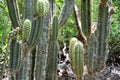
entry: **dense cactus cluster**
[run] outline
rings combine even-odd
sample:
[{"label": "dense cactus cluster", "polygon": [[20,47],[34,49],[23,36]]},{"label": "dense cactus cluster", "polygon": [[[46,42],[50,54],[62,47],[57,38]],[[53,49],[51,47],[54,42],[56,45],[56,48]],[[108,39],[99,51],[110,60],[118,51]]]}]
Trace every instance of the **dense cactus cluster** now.
[{"label": "dense cactus cluster", "polygon": [[[28,3],[29,4],[25,3],[25,19],[23,23],[21,21],[20,15],[18,7],[17,0],[6,0],[7,2],[9,12],[12,23],[12,29],[9,35],[10,37],[9,46],[10,52],[10,56],[9,67],[11,71],[11,73],[10,80],[33,80],[34,78],[34,71],[37,76],[36,79],[49,80],[56,80],[58,79],[57,75],[58,51],[59,53],[58,38],[60,29],[65,23],[68,19],[75,4],[75,0],[65,0],[59,17],[57,17],[55,13],[56,13],[54,6],[55,6],[55,0],[29,0]],[[75,74],[76,74],[77,78],[77,80],[82,80],[84,71],[84,64],[85,62],[88,70],[88,74],[91,75],[93,71],[94,72],[99,72],[105,66],[104,63],[106,57],[107,49],[107,42],[106,44],[107,39],[109,26],[108,25],[108,10],[109,6],[106,4],[108,0],[100,0],[99,11],[98,22],[97,27],[98,27],[96,32],[94,33],[93,34],[91,33],[92,15],[92,0],[81,0],[81,23],[77,16],[77,19],[79,28],[78,29],[78,37],[74,37],[70,40],[69,47],[69,53],[72,69]],[[17,36],[21,36],[19,35],[22,34],[22,38],[20,39],[19,40]],[[91,78],[87,80],[95,80]],[[93,35],[95,33],[94,38],[93,39]],[[81,38],[81,34],[83,39],[79,39]],[[101,62],[100,59],[104,59]],[[24,1],[27,2],[27,0]],[[21,71],[21,73],[18,72]],[[84,41],[81,40],[86,40]]]}]

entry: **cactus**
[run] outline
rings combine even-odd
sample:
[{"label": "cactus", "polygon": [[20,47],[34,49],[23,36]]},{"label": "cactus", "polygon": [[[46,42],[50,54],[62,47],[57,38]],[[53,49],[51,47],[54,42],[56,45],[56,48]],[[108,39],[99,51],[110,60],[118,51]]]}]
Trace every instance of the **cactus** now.
[{"label": "cactus", "polygon": [[75,3],[75,0],[65,0],[64,4],[63,5],[62,10],[59,17],[59,26],[62,27],[68,19],[72,11],[74,3]]},{"label": "cactus", "polygon": [[[75,55],[71,53],[73,53],[73,48],[75,44],[78,40],[78,39],[74,37],[70,40],[69,47],[70,58],[73,56]],[[71,63],[74,63],[75,60],[71,60]]]},{"label": "cactus", "polygon": [[40,38],[42,34],[43,28],[43,18],[37,18],[33,23],[33,27],[32,25],[30,35],[28,41],[28,45],[31,47],[29,48],[34,48],[39,41]]},{"label": "cactus", "polygon": [[20,57],[21,59],[20,55],[21,56],[20,52],[21,54],[20,50],[21,52],[21,46],[19,41],[16,41],[15,45],[14,46],[14,50],[13,55],[14,53],[13,58],[14,56],[13,61],[14,61],[13,64],[13,69],[16,70],[19,68],[20,62]]},{"label": "cactus", "polygon": [[36,3],[36,8],[35,9],[38,15],[38,16],[33,22],[32,28],[31,29],[30,36],[28,41],[28,45],[32,48],[33,48],[37,45],[35,44],[38,44],[39,41],[42,34],[43,28],[43,24],[44,16],[46,16],[48,14],[49,10],[49,4],[47,0],[43,1],[42,0],[38,0]]},{"label": "cactus", "polygon": [[91,20],[92,22],[91,18],[92,16],[91,15],[92,11],[91,13],[92,5],[91,7],[92,1],[93,0],[81,0],[81,20],[82,30],[87,39],[89,39],[89,38],[91,34]]},{"label": "cactus", "polygon": [[24,41],[28,41],[28,40],[30,33],[31,25],[31,21],[28,19],[26,19],[23,24],[22,37],[22,38]]},{"label": "cactus", "polygon": [[[23,78],[19,80],[31,80],[34,78],[31,79],[31,74],[32,76],[35,68],[36,70],[37,78],[35,79],[52,80],[57,80],[57,62],[58,44],[57,46],[58,33],[61,29],[58,30],[58,24],[60,28],[65,24],[65,23],[69,17],[73,8],[75,1],[76,0],[65,0],[62,10],[59,16],[59,21],[57,16],[53,16],[56,12],[55,11],[55,0],[25,0],[25,14],[24,18],[26,19],[22,26],[20,16],[18,9],[17,1],[15,0],[6,0],[8,5],[9,12],[13,27],[11,30],[10,35],[10,67],[13,71],[17,70],[20,66],[20,64],[23,66],[20,69],[22,73],[17,77],[19,77]],[[83,70],[84,56],[83,52],[84,52],[82,41],[81,42],[79,41],[82,35],[83,40],[85,40],[85,44],[88,40],[88,45],[87,47],[91,46],[89,43],[91,32],[91,1],[93,0],[81,0],[81,23],[79,24],[80,19],[79,18],[78,20],[79,16],[76,21],[78,21],[79,27],[77,30],[81,30],[77,32],[79,36],[78,39],[74,37],[75,38],[72,38],[70,42],[69,49],[72,66],[73,71],[76,73],[78,79],[82,79]],[[91,48],[87,48],[86,47],[86,43],[84,46],[88,54],[86,63],[88,68],[88,72],[93,70],[93,68],[100,69],[103,67],[103,64],[101,68],[102,61],[101,60],[100,65],[98,64],[100,60],[101,57],[104,61],[105,59],[104,55],[105,57],[107,43],[105,43],[108,34],[104,35],[108,28],[107,27],[106,28],[107,24],[106,22],[108,17],[105,17],[108,15],[107,10],[108,10],[108,6],[104,6],[106,5],[106,0],[101,0],[101,3],[105,3],[105,4],[101,4],[100,9],[99,17],[103,17],[98,19],[99,24],[98,24],[97,39],[96,45],[92,46],[93,50],[95,48],[93,46],[96,46],[96,51],[90,50]],[[98,63],[94,63],[95,67],[91,68],[90,62],[91,63],[92,62],[93,54],[89,54],[89,53],[93,53],[95,52],[98,59],[98,60],[95,61]],[[19,32],[18,30],[17,32],[18,26],[21,32],[22,30],[22,35],[21,44],[18,42],[20,42],[17,37],[17,35]],[[36,64],[41,62],[41,65],[39,64],[35,66],[36,68],[33,67],[35,63],[35,58],[37,55],[37,57]],[[35,57],[36,52],[31,55],[32,51],[36,49],[37,46],[37,53]],[[48,31],[49,30],[48,26],[50,26],[51,31],[49,36]],[[31,65],[31,60],[33,55],[34,55],[34,59],[32,64]],[[15,79],[12,74],[11,76],[11,80]],[[51,30],[51,26],[50,21],[53,21]],[[40,40],[42,44],[38,44]],[[23,63],[20,63],[21,61],[23,58]],[[21,57],[23,55],[21,54],[25,54],[25,56]],[[101,29],[100,25],[101,26],[103,27]],[[104,44],[106,45],[104,47],[103,43]],[[13,75],[17,76],[16,74]],[[53,20],[52,20],[52,16],[53,18]],[[95,41],[91,42],[94,43],[94,42]],[[45,66],[45,68],[42,67]],[[40,76],[40,77],[37,76],[41,75]],[[49,11],[50,8],[50,13]]]},{"label": "cactus", "polygon": [[[18,71],[20,63],[21,51],[20,53],[21,49],[21,46],[19,42],[15,39],[11,39],[10,44],[10,69],[13,71],[10,73],[16,74],[17,72],[17,75],[19,71]],[[13,80],[14,80],[15,77],[11,76],[10,79]]]},{"label": "cactus", "polygon": [[[52,28],[50,40],[48,50],[48,54],[47,67],[47,73],[46,80],[57,80],[57,62],[58,48],[57,43],[58,29],[58,18],[59,17],[55,16],[53,18]],[[51,62],[53,63],[50,63]]]},{"label": "cactus", "polygon": [[21,21],[18,7],[17,2],[17,0],[6,0],[8,7],[9,12],[11,21],[12,21],[12,24],[15,30],[16,27],[20,27],[21,29],[22,25]]},{"label": "cactus", "polygon": [[49,24],[49,20],[48,17],[50,16],[46,15],[48,16],[45,16],[43,23],[44,25],[43,29],[43,33],[41,37],[40,41],[36,49],[36,55],[38,55],[34,58],[36,58],[36,62],[35,66],[37,71],[35,73],[35,80],[46,80],[46,73],[47,75],[46,70],[47,62],[46,64],[47,60],[47,55],[49,54],[45,54],[48,52],[48,45],[47,47],[48,43],[48,39],[49,35],[48,37],[49,33],[48,35]]},{"label": "cactus", "polygon": [[[78,80],[82,80],[83,70],[83,66],[84,64],[83,65],[84,61],[83,46],[83,43],[82,43],[75,38],[72,38],[70,42],[74,44],[72,46],[74,47],[70,47],[70,52],[71,50],[70,55],[72,68],[74,72],[77,76],[77,78]],[[76,42],[76,40],[77,40],[77,41]],[[71,44],[70,43],[70,45],[71,45]]]},{"label": "cactus", "polygon": [[97,65],[97,70],[98,72],[102,69],[104,68],[106,59],[108,52],[108,48],[107,47],[108,43],[107,43],[109,27],[108,24],[109,23],[108,20],[109,19],[108,10],[109,7],[107,3],[108,0],[101,0],[101,3],[99,5],[99,10],[98,21],[97,28],[98,26],[97,31],[97,42],[98,40],[97,47],[97,52],[98,50],[97,55],[98,62],[96,63]]},{"label": "cactus", "polygon": [[43,17],[43,16],[47,15],[47,14],[49,11],[49,4],[48,0],[37,0],[36,5],[36,9],[35,7],[36,15],[37,13],[39,17]]}]

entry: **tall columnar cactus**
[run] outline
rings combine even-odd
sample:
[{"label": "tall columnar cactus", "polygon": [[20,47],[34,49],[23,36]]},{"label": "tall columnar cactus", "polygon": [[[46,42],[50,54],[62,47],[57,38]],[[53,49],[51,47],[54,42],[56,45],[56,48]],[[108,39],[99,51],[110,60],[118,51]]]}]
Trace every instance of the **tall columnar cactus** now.
[{"label": "tall columnar cactus", "polygon": [[108,18],[109,20],[108,9],[109,7],[107,3],[108,0],[101,0],[99,6],[98,22],[97,27],[97,42],[98,40],[97,47],[97,52],[98,50],[97,55],[98,62],[96,63],[97,67],[97,71],[101,71],[99,70],[103,69],[104,65],[105,67],[105,62],[108,52],[108,47],[107,49],[108,42],[107,44],[108,34],[109,29],[108,22],[109,24],[108,20],[109,22]]},{"label": "tall columnar cactus", "polygon": [[[83,67],[84,63],[83,65],[84,61],[84,53],[83,52],[84,48],[83,47],[83,43],[82,43],[75,38],[72,38],[70,42],[70,55],[72,68],[74,72],[77,76],[77,78],[78,80],[82,80],[83,70],[84,70]],[[77,41],[76,42],[76,40],[77,40]]]},{"label": "tall columnar cactus", "polygon": [[91,22],[92,13],[91,11],[92,7],[91,4],[92,6],[92,0],[81,0],[81,20],[82,30],[84,34],[87,38],[88,40],[91,34],[91,24],[92,20]]},{"label": "tall columnar cactus", "polygon": [[108,47],[107,49],[108,44],[107,42],[109,30],[109,20],[108,7],[109,9],[108,3],[107,5],[108,0],[100,0],[99,7],[98,21],[97,24],[97,30],[95,34],[91,36],[91,39],[90,39],[88,48],[87,53],[88,53],[86,59],[87,57],[87,63],[86,61],[87,65],[88,71],[90,75],[91,75],[95,75],[94,76],[94,78],[91,79],[95,79],[95,76],[96,76],[98,80],[98,77],[96,75],[93,74],[99,73],[105,66],[106,59],[108,52]]},{"label": "tall columnar cactus", "polygon": [[50,39],[48,49],[48,54],[47,67],[47,71],[46,74],[47,72],[46,80],[57,80],[57,62],[58,48],[57,42],[58,30],[58,17],[56,16],[53,17],[52,30],[50,34],[52,35],[50,35]]}]

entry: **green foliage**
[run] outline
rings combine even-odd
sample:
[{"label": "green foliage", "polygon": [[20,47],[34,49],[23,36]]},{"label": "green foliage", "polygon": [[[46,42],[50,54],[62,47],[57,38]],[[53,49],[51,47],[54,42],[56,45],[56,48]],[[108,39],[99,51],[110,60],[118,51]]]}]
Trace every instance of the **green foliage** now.
[{"label": "green foliage", "polygon": [[6,50],[7,48],[8,36],[10,29],[11,24],[8,17],[8,11],[5,1],[0,1],[0,53],[3,53],[1,54],[0,55],[0,59],[4,57],[5,57],[7,51]]},{"label": "green foliage", "polygon": [[110,28],[109,40],[110,52],[111,53],[120,52],[120,17],[119,19],[120,15],[120,1],[116,0],[113,1],[115,7],[113,8],[115,8],[115,12],[112,16],[112,20]]}]

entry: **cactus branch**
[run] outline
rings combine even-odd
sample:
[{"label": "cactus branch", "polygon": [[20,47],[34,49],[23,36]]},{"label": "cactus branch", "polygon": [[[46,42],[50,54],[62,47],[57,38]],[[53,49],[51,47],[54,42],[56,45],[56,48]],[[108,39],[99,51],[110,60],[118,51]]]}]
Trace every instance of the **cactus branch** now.
[{"label": "cactus branch", "polygon": [[82,30],[84,34],[87,38],[88,40],[91,34],[91,23],[92,19],[91,21],[92,13],[91,15],[92,11],[91,13],[92,9],[92,0],[81,0],[81,18]]},{"label": "cactus branch", "polygon": [[22,28],[22,25],[19,12],[18,5],[16,0],[6,0],[8,7],[10,18],[12,22],[12,23],[14,30],[17,26],[18,27]]},{"label": "cactus branch", "polygon": [[76,21],[78,33],[78,39],[84,43],[85,45],[87,42],[87,40],[85,36],[82,31],[82,28],[80,19],[78,9],[76,4],[74,4],[74,12]]},{"label": "cactus branch", "polygon": [[50,38],[48,50],[48,54],[47,67],[47,73],[46,80],[57,80],[57,62],[58,48],[57,42],[58,30],[58,18],[59,17],[55,16],[53,17],[52,30],[50,37],[51,36]]},{"label": "cactus branch", "polygon": [[25,0],[25,4],[24,2],[25,6],[25,19],[29,19],[31,21],[33,17],[33,10],[34,12],[33,7],[33,0]]},{"label": "cactus branch", "polygon": [[64,2],[62,10],[59,17],[59,26],[62,27],[67,21],[73,9],[73,6],[75,2],[75,0],[65,0],[65,2]]}]

